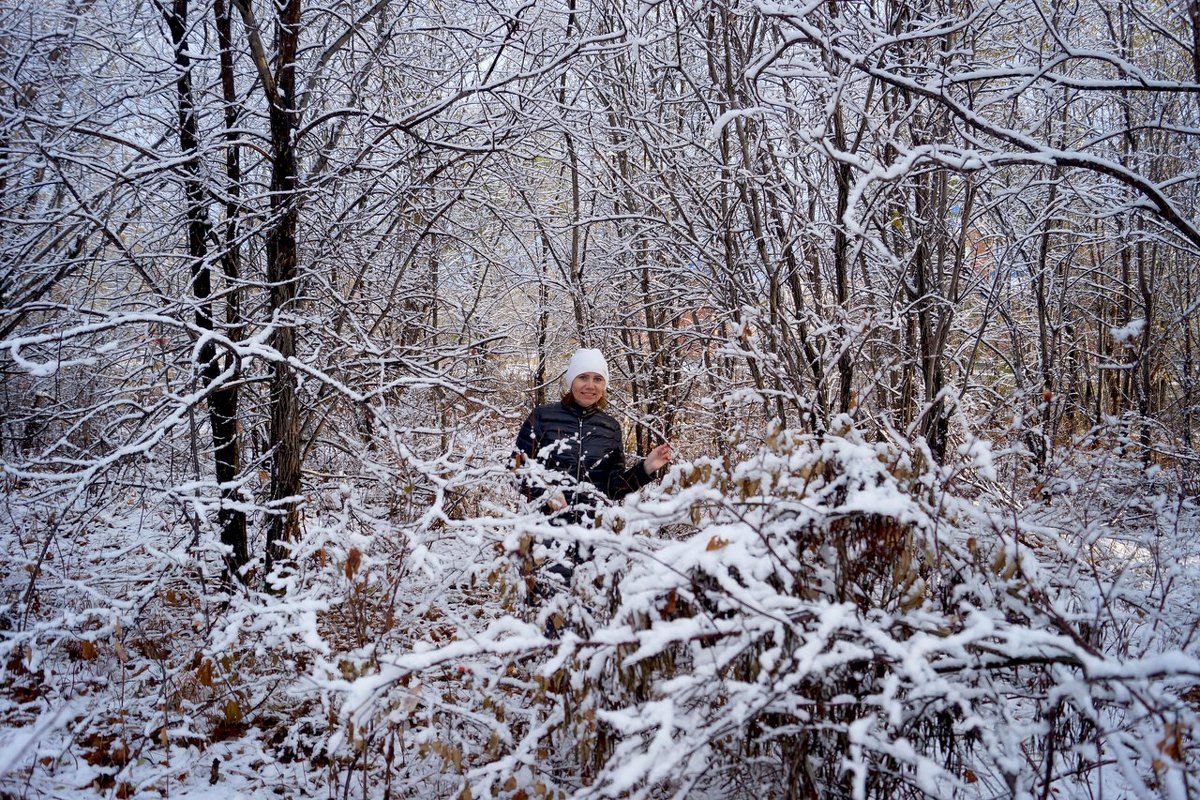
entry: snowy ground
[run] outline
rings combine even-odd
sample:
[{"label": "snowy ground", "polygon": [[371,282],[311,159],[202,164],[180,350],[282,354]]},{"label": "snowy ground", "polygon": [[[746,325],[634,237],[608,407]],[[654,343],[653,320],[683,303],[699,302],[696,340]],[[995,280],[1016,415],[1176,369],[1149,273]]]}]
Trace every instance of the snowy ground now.
[{"label": "snowy ground", "polygon": [[[88,523],[55,533],[27,620],[6,619],[6,683],[0,699],[0,789],[7,797],[451,797],[588,796],[602,785],[610,796],[751,796],[755,779],[781,786],[780,764],[814,753],[816,771],[855,794],[902,775],[895,788],[936,797],[987,797],[1016,784],[1019,794],[1040,790],[1048,735],[1062,748],[1052,785],[1054,796],[1185,796],[1197,782],[1191,751],[1200,669],[1195,639],[1195,517],[1191,508],[1159,504],[1156,529],[1117,528],[1087,518],[1093,502],[1030,505],[1015,533],[1003,509],[936,491],[898,452],[851,437],[814,445],[801,439],[725,468],[717,461],[679,466],[664,486],[609,512],[600,528],[556,528],[534,514],[515,514],[512,495],[485,491],[471,516],[434,513],[402,526],[348,487],[335,487],[312,513],[293,568],[272,592],[228,595],[195,568],[214,546],[177,533],[179,520],[155,515],[152,504],[79,516]],[[15,526],[5,535],[7,615],[14,614],[43,537],[55,530],[35,501],[9,495]],[[598,555],[577,572],[574,589],[531,605],[525,578],[545,578],[534,564],[555,536],[594,547]],[[565,630],[560,639],[546,639],[548,621]]]}]

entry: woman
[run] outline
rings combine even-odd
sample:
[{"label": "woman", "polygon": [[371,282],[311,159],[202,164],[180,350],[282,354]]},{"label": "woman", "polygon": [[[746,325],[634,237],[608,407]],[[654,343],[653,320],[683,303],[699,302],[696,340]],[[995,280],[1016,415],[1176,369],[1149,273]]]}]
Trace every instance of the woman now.
[{"label": "woman", "polygon": [[[542,510],[557,524],[580,523],[592,517],[597,507],[606,500],[617,500],[647,485],[674,455],[669,442],[654,448],[647,457],[630,468],[626,467],[620,424],[603,410],[609,368],[600,350],[580,349],[572,356],[563,380],[568,390],[559,402],[537,406],[523,423],[516,440],[516,467],[532,460],[534,468],[522,471],[522,492],[530,499],[539,502]],[[552,596],[560,589],[552,584],[571,585],[575,565],[591,556],[574,545],[565,550],[558,539],[543,542],[550,552],[546,573],[555,577],[552,581],[534,580],[532,598]],[[548,638],[557,638],[562,619],[550,618],[546,628]]]},{"label": "woman", "polygon": [[522,482],[523,493],[532,500],[540,500],[543,510],[559,520],[577,523],[590,516],[604,499],[618,500],[648,484],[673,456],[672,446],[666,442],[653,449],[645,459],[630,467],[626,468],[621,427],[615,418],[603,411],[609,372],[605,358],[599,350],[583,348],[570,358],[564,379],[568,391],[560,401],[536,407],[521,426],[516,443],[516,465],[532,460],[543,468],[530,470]]}]

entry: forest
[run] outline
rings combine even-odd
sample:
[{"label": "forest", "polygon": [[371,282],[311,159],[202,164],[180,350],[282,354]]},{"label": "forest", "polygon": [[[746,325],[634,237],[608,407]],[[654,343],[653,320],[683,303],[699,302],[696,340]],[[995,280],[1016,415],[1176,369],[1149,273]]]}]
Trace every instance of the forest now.
[{"label": "forest", "polygon": [[[661,799],[1196,798],[1200,788],[1200,170],[1200,0],[0,0],[0,560],[0,798]],[[676,456],[658,480],[578,523],[558,524],[520,493],[513,443],[531,408],[560,400],[567,361],[579,347],[601,349],[610,367],[607,411],[621,423],[629,464],[669,441]],[[551,545],[590,551],[563,592],[539,593]]]}]

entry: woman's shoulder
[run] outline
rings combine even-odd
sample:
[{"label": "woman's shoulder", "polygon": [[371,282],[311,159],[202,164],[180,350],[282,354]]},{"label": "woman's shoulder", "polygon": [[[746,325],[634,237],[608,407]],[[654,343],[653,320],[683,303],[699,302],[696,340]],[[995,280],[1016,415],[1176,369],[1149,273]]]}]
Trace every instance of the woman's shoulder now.
[{"label": "woman's shoulder", "polygon": [[620,424],[616,418],[602,409],[595,409],[587,418],[590,424],[612,430],[614,430],[620,435]]},{"label": "woman's shoulder", "polygon": [[535,406],[529,415],[529,420],[538,422],[555,421],[562,422],[562,421],[574,419],[569,409],[560,401],[555,401]]},{"label": "woman's shoulder", "polygon": [[535,406],[531,413],[539,415],[563,413],[567,411],[565,405],[560,401],[552,401]]}]

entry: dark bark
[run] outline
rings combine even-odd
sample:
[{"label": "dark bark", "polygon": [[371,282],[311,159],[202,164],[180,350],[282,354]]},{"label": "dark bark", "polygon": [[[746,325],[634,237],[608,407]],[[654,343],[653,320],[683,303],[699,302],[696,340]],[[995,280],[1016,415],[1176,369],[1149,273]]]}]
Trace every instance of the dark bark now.
[{"label": "dark bark", "polygon": [[1189,13],[1192,29],[1192,46],[1193,68],[1194,81],[1200,84],[1200,0],[1192,0],[1189,7]]},{"label": "dark bark", "polygon": [[267,275],[273,328],[270,343],[279,356],[272,364],[270,385],[271,405],[268,448],[271,454],[271,463],[265,571],[269,574],[274,564],[288,555],[286,544],[295,540],[299,534],[302,454],[297,380],[290,362],[296,355],[296,327],[294,318],[300,281],[297,234],[299,215],[299,168],[296,146],[299,113],[296,107],[296,68],[301,10],[300,0],[290,0],[274,5],[277,49],[272,72],[255,15],[246,0],[234,0],[244,20],[253,59],[269,104],[271,180],[270,210],[274,223],[266,238]]},{"label": "dark bark", "polygon": [[[175,53],[180,148],[188,159],[184,162],[187,230],[192,294],[196,301],[195,322],[200,329],[214,331],[212,279],[207,242],[212,233],[200,168],[199,137],[191,79],[191,66],[186,35],[187,29],[188,0],[174,0],[172,9],[160,6],[168,25]],[[226,548],[226,564],[229,574],[241,578],[240,572],[249,559],[245,513],[239,508],[236,480],[240,469],[240,449],[237,431],[237,387],[228,382],[208,395],[208,409],[214,454],[214,470],[222,500],[218,515],[222,543]],[[212,340],[201,343],[198,353],[198,367],[202,379],[209,387],[219,380],[223,370],[220,356]],[[231,297],[236,297],[236,290],[231,288]]]},{"label": "dark bark", "polygon": [[[837,361],[838,385],[837,408],[840,413],[848,413],[851,407],[853,378],[853,366],[849,343],[850,332],[846,323],[849,312],[849,241],[845,228],[844,218],[848,209],[851,186],[851,169],[848,163],[838,162],[834,168],[837,194],[836,203],[836,215],[833,227],[834,235],[832,258],[834,266],[835,296],[839,321],[840,354]],[[839,150],[844,152],[847,146],[841,108],[837,107],[833,115],[835,144]]]},{"label": "dark bark", "polygon": [[272,564],[286,556],[287,550],[283,545],[296,539],[299,531],[299,499],[301,484],[301,454],[297,381],[289,360],[296,356],[296,328],[292,320],[298,292],[299,268],[297,235],[298,219],[298,164],[295,143],[295,72],[300,16],[300,0],[288,0],[279,10],[278,40],[279,44],[277,90],[269,109],[272,151],[271,210],[278,221],[267,237],[267,274],[270,285],[270,305],[277,325],[271,341],[282,360],[273,363],[271,386],[272,400],[270,434],[272,457],[270,502],[274,513],[270,519],[267,538],[266,568],[269,574]]},{"label": "dark bark", "polygon": [[944,400],[939,396],[945,385],[944,362],[943,353],[937,341],[937,331],[944,317],[950,313],[949,309],[936,307],[943,301],[938,270],[933,264],[940,257],[931,252],[930,239],[934,234],[928,230],[944,210],[931,184],[936,178],[930,173],[919,177],[914,199],[917,224],[927,229],[918,236],[912,260],[912,281],[910,295],[916,314],[916,324],[925,403],[921,428],[932,455],[939,463],[944,459],[948,432],[948,421]]},{"label": "dark bark", "polygon": [[549,303],[549,293],[547,280],[545,259],[549,257],[550,242],[543,236],[543,246],[546,252],[540,265],[542,272],[540,276],[538,291],[538,314],[536,338],[537,361],[534,376],[534,388],[535,406],[542,405],[547,402],[546,391],[546,370],[548,361]]},{"label": "dark bark", "polygon": [[[724,273],[719,280],[726,290],[725,304],[731,312],[734,327],[730,337],[737,337],[737,345],[746,352],[746,363],[757,391],[765,395],[766,388],[763,372],[749,345],[750,328],[742,313],[743,304],[749,300],[748,292],[742,289],[743,257],[733,225],[727,223],[720,226]],[[732,105],[725,77],[731,71],[727,37],[723,36],[718,40],[717,23],[725,15],[714,5],[706,14],[706,38],[709,44],[705,50],[709,76],[713,86],[719,89],[717,108],[719,114],[727,113]],[[721,167],[721,178],[719,198],[720,220],[730,221],[734,218],[734,199],[729,188],[735,185],[735,168],[729,131],[730,125],[721,128],[718,141]],[[771,405],[764,395],[761,408],[766,419],[771,418]],[[718,47],[725,55],[724,60],[717,60]],[[752,285],[752,281],[746,281],[744,285]]]}]

